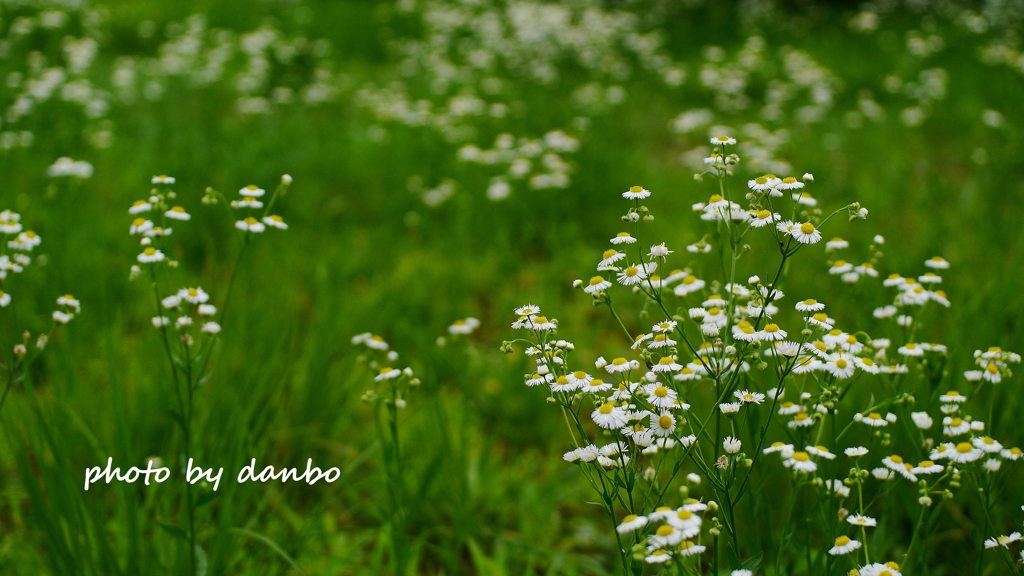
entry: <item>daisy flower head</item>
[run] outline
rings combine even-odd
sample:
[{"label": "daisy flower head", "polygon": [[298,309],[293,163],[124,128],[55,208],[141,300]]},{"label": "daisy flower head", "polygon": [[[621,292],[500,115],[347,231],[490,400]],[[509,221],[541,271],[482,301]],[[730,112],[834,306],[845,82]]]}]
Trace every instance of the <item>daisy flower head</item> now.
[{"label": "daisy flower head", "polygon": [[603,291],[610,287],[612,283],[601,276],[593,276],[590,280],[587,286],[583,287],[583,291],[588,294],[592,294]]},{"label": "daisy flower head", "polygon": [[666,550],[662,549],[657,549],[652,552],[644,558],[645,562],[649,564],[658,564],[667,562],[673,558]]},{"label": "daisy flower head", "polygon": [[811,312],[811,313],[823,311],[826,305],[813,299],[807,299],[797,303],[795,306],[796,310],[803,312]]},{"label": "daisy flower head", "polygon": [[647,395],[647,401],[656,408],[667,409],[671,409],[675,407],[678,396],[675,390],[659,384],[655,383],[644,386],[644,391]]},{"label": "daisy flower head", "polygon": [[843,451],[848,457],[855,458],[860,458],[868,453],[868,449],[864,447],[858,447],[853,447],[847,448]]},{"label": "daisy flower head", "polygon": [[907,463],[898,455],[892,455],[882,459],[883,465],[907,479],[916,483],[917,477],[912,472],[913,468],[914,467]]},{"label": "daisy flower head", "polygon": [[647,276],[644,266],[638,265],[630,265],[618,273],[617,278],[619,283],[625,286],[630,286],[640,284]]},{"label": "daisy flower head", "polygon": [[608,269],[609,267],[613,267],[614,264],[625,257],[626,255],[614,249],[609,249],[602,254],[602,259],[598,264],[598,270]]},{"label": "daisy flower head", "polygon": [[629,420],[629,418],[625,410],[609,402],[600,406],[592,412],[591,416],[595,423],[602,428],[607,429],[618,429],[625,425]]},{"label": "daisy flower head", "polygon": [[645,189],[641,186],[631,186],[630,189],[622,194],[624,198],[637,200],[644,199],[650,196],[651,192]]},{"label": "daisy flower head", "polygon": [[803,244],[813,244],[819,242],[821,239],[821,234],[811,222],[805,222],[798,225],[794,225],[788,232],[794,239]]},{"label": "daisy flower head", "polygon": [[855,414],[854,419],[855,421],[859,421],[871,427],[884,427],[888,425],[887,419],[882,417],[880,413],[873,412],[865,416],[859,414]]},{"label": "daisy flower head", "polygon": [[288,225],[284,222],[281,216],[277,215],[270,215],[263,218],[262,221],[265,225],[275,228],[283,230],[288,229]]},{"label": "daisy flower head", "polygon": [[975,447],[970,442],[961,442],[956,444],[953,450],[949,452],[949,459],[957,463],[966,463],[973,462],[981,458],[983,454],[983,451]]},{"label": "daisy flower head", "polygon": [[207,334],[214,335],[218,334],[221,330],[221,326],[216,322],[207,322],[202,325],[201,330],[202,332]]},{"label": "daisy flower head", "polygon": [[974,438],[972,442],[975,447],[986,453],[1000,453],[1003,449],[1003,445],[991,437],[985,436],[986,437]]},{"label": "daisy flower head", "polygon": [[175,178],[170,176],[164,175],[160,175],[156,176],[153,176],[151,180],[151,184],[158,184],[169,185],[175,183]]},{"label": "daisy flower head", "polygon": [[232,208],[241,208],[258,209],[263,207],[265,205],[256,197],[245,196],[238,200],[232,200],[230,204]]},{"label": "daisy flower head", "polygon": [[253,217],[248,217],[243,220],[236,221],[236,228],[243,231],[254,233],[262,233],[265,229],[265,225],[257,220]]},{"label": "daisy flower head", "polygon": [[138,262],[143,263],[155,263],[164,260],[165,256],[160,250],[150,246],[145,248],[137,257]]},{"label": "daisy flower head", "polygon": [[856,363],[853,357],[843,354],[832,354],[824,364],[824,369],[838,379],[845,379],[851,377],[855,372]]},{"label": "daisy flower head", "polygon": [[668,255],[672,254],[674,252],[667,248],[664,242],[663,243],[656,245],[650,247],[649,255],[648,255],[651,260],[658,258],[662,259],[663,262]]},{"label": "daisy flower head", "polygon": [[935,256],[923,262],[926,267],[937,269],[948,269],[950,266],[949,262],[943,258],[939,256]]},{"label": "daisy flower head", "polygon": [[940,473],[946,469],[941,465],[929,460],[918,462],[920,463],[915,467],[910,471],[914,474],[920,474],[927,475]]},{"label": "daisy flower head", "polygon": [[749,390],[738,390],[734,392],[734,396],[742,403],[748,403],[761,404],[765,399],[765,395],[761,393],[748,391]]},{"label": "daisy flower head", "polygon": [[698,278],[692,275],[688,275],[682,279],[682,282],[673,289],[676,296],[685,296],[689,294],[703,289],[706,285],[705,281]]},{"label": "daisy flower head", "polygon": [[727,436],[723,441],[723,448],[727,454],[735,454],[739,452],[742,446],[742,442],[737,438],[731,436]]},{"label": "daisy flower head", "polygon": [[877,522],[874,518],[858,514],[854,514],[847,517],[846,519],[849,524],[862,527],[873,527],[877,526]]},{"label": "daisy flower head", "polygon": [[765,341],[780,341],[785,339],[787,335],[787,332],[779,327],[778,324],[772,323],[768,323],[758,334],[759,339]]},{"label": "daisy flower head", "polygon": [[621,534],[625,534],[633,532],[645,526],[648,522],[648,518],[644,516],[639,516],[634,514],[626,515],[616,529]]},{"label": "daisy flower head", "polygon": [[183,207],[179,206],[175,206],[165,212],[165,216],[169,218],[182,221],[186,221],[190,220],[191,216],[187,213]]},{"label": "daisy flower head", "polygon": [[912,412],[911,417],[914,423],[919,429],[924,430],[930,429],[934,422],[930,415],[926,412]]},{"label": "daisy flower head", "polygon": [[1021,533],[1017,532],[1014,532],[1009,535],[1003,535],[993,538],[986,539],[984,543],[986,550],[1000,546],[1007,548],[1014,542],[1021,540]]},{"label": "daisy flower head", "polygon": [[801,472],[812,473],[817,470],[817,465],[811,460],[808,452],[799,451],[801,452],[795,452],[789,459],[784,462],[785,466]]},{"label": "daisy flower head", "polygon": [[859,576],[903,576],[894,562],[888,562],[884,564],[876,563],[869,564],[864,566],[859,569]]},{"label": "daisy flower head", "polygon": [[630,233],[626,232],[619,232],[614,238],[610,239],[611,243],[616,245],[621,244],[631,244],[636,242],[636,239],[632,237]]},{"label": "daisy flower head", "polygon": [[829,550],[829,554],[836,556],[848,554],[855,551],[861,547],[861,543],[844,535],[835,539],[833,547]]},{"label": "daisy flower head", "polygon": [[849,242],[839,237],[836,237],[826,242],[826,251],[830,251],[835,250],[844,249],[849,247]]},{"label": "daisy flower head", "polygon": [[153,207],[151,203],[145,200],[139,200],[134,202],[128,211],[130,215],[135,215],[143,213],[150,211]]},{"label": "daisy flower head", "polygon": [[663,357],[653,366],[652,371],[656,373],[673,372],[677,372],[682,369],[682,365],[679,364],[670,356]]},{"label": "daisy flower head", "polygon": [[209,298],[209,295],[199,287],[194,288],[183,288],[178,291],[177,296],[181,299],[195,305],[202,304],[206,302]]},{"label": "daisy flower head", "polygon": [[239,190],[239,194],[246,197],[261,197],[265,194],[265,190],[262,189],[255,185],[250,184],[244,187]]},{"label": "daisy flower head", "polygon": [[80,312],[80,301],[70,294],[66,294],[57,298],[56,302],[59,306],[63,306],[72,309],[77,313]]},{"label": "daisy flower head", "polygon": [[666,411],[659,414],[650,414],[650,427],[654,434],[660,437],[668,437],[673,434],[676,426],[676,419],[671,413]]},{"label": "daisy flower head", "polygon": [[971,429],[971,423],[959,417],[947,417],[943,419],[943,430],[945,435],[949,437],[953,437],[968,433]]},{"label": "daisy flower head", "polygon": [[736,145],[736,140],[731,137],[723,135],[719,135],[711,138],[710,143],[717,146],[732,145]]},{"label": "daisy flower head", "polygon": [[614,359],[604,367],[607,372],[611,374],[626,372],[630,371],[632,368],[632,363],[624,357],[619,357]]},{"label": "daisy flower head", "polygon": [[795,190],[802,189],[805,185],[804,183],[798,180],[794,177],[785,177],[777,187],[778,189],[783,190]]},{"label": "daisy flower head", "polygon": [[810,195],[810,194],[806,192],[796,193],[792,194],[792,199],[796,202],[801,205],[813,207],[817,205],[817,200]]},{"label": "daisy flower head", "polygon": [[778,213],[774,213],[768,210],[761,209],[763,210],[751,210],[749,221],[751,227],[758,228],[764,227],[779,221],[781,217]]}]

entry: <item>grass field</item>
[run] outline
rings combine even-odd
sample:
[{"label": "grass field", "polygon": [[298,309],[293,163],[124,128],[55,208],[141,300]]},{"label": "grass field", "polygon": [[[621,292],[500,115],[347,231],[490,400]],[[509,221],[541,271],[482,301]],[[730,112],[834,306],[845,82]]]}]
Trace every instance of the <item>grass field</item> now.
[{"label": "grass field", "polygon": [[[703,266],[685,248],[706,234],[690,206],[707,200],[713,185],[693,180],[713,136],[724,130],[740,141],[736,186],[761,173],[814,174],[813,192],[827,212],[856,201],[871,210],[865,222],[838,221],[828,233],[851,241],[844,257],[865,261],[874,235],[885,236],[880,273],[923,274],[922,262],[938,254],[953,265],[942,274],[951,305],[919,318],[926,339],[949,347],[941,389],[973,390],[963,378],[978,348],[1024,349],[1020,271],[1024,265],[1024,60],[1018,48],[1024,9],[1019,2],[886,3],[585,1],[541,5],[528,2],[369,1],[39,2],[0,3],[0,104],[0,209],[11,209],[43,239],[23,273],[9,273],[0,286],[13,300],[0,311],[9,392],[0,411],[0,574],[393,574],[400,565],[407,574],[620,574],[616,539],[580,467],[564,463],[566,421],[522,377],[533,369],[522,353],[501,354],[515,307],[532,302],[556,317],[584,367],[629,350],[618,324],[571,283],[588,277],[628,207],[620,193],[637,183],[652,191],[650,233],[676,250],[674,267]],[[162,250],[179,265],[159,272],[169,288],[201,286],[224,315],[211,347],[210,378],[195,387],[187,441],[147,273],[128,281],[140,249],[126,209],[153,189],[152,176],[173,175],[175,199],[193,217],[175,225]],[[1021,563],[979,549],[981,540],[1020,529],[1024,485],[1008,461],[993,494],[989,529],[971,481],[935,507],[926,562],[915,558],[915,573],[1019,574]],[[779,501],[792,490],[774,462],[756,482],[758,509],[743,510],[739,554],[744,561],[764,550],[759,574],[840,574],[849,568],[818,566],[822,535],[809,529],[790,532],[784,563],[768,535],[787,528]],[[891,298],[876,279],[843,286],[820,245],[807,247],[781,283],[787,315],[797,300],[817,293],[838,323],[875,334],[884,328],[871,312]],[[402,457],[396,468],[377,404],[360,400],[374,378],[350,338],[366,331],[383,336],[420,381],[399,413]],[[202,203],[207,186],[233,199],[250,183],[273,193],[285,173],[295,180],[273,207],[289,227],[246,237],[220,206]],[[905,554],[918,516],[914,483],[889,491],[869,548],[889,560]],[[1019,377],[972,395],[968,405],[1006,447],[1021,444]],[[253,457],[261,465],[339,467],[335,483],[236,483],[232,476]],[[82,484],[85,470],[110,458],[125,469],[157,456],[173,473],[164,484]],[[70,292],[82,308],[23,372],[12,345],[50,330],[55,298]],[[472,152],[493,150],[500,134],[539,140],[553,131],[570,134],[568,145],[552,137],[521,178],[508,175],[512,156]],[[181,481],[185,448],[200,466],[226,467],[218,491]],[[630,333],[657,320],[638,313],[644,298],[623,293],[620,314]],[[61,156],[89,162],[90,177],[47,175]],[[740,277],[768,273],[778,258],[742,260]],[[453,338],[448,326],[466,316],[481,321],[472,335]],[[878,390],[865,385],[850,393],[860,410]],[[694,392],[690,403],[714,410],[714,395]],[[697,498],[716,499],[708,481],[691,489]],[[908,453],[921,447],[896,438]]]}]

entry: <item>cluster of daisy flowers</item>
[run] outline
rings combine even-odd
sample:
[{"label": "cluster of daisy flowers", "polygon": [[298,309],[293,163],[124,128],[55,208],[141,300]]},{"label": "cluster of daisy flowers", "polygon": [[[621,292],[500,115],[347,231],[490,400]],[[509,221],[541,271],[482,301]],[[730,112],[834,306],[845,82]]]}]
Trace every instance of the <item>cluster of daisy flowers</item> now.
[{"label": "cluster of daisy flowers", "polygon": [[[21,222],[21,215],[10,210],[5,210],[0,213],[0,233],[3,237],[0,247],[0,287],[4,287],[8,277],[22,273],[32,262],[30,253],[43,242],[41,238],[34,230],[25,230]],[[57,308],[51,315],[55,324],[68,324],[80,310],[80,302],[71,295],[64,295],[57,299]],[[12,295],[0,288],[0,308],[8,307],[12,301]],[[24,356],[24,345],[17,345],[14,350],[17,356]],[[45,347],[45,335],[39,348]]]},{"label": "cluster of daisy flowers", "polygon": [[571,182],[569,176],[570,166],[561,156],[578,150],[579,143],[577,139],[560,130],[549,131],[542,139],[515,138],[512,134],[504,133],[497,136],[493,149],[483,150],[474,145],[466,145],[459,149],[458,158],[462,161],[490,166],[499,166],[505,168],[505,173],[492,178],[488,187],[487,196],[493,201],[499,201],[509,197],[511,190],[511,181],[526,179],[531,189],[567,188]]},{"label": "cluster of daisy flowers", "polygon": [[230,208],[235,224],[235,228],[241,231],[247,235],[263,233],[269,228],[281,230],[286,230],[288,226],[281,216],[272,213],[272,209],[277,199],[285,194],[292,181],[291,175],[282,175],[280,184],[269,199],[265,198],[266,190],[255,185],[250,184],[238,190],[239,198],[228,202],[220,193],[208,188],[202,200],[203,204],[215,204],[222,201]]},{"label": "cluster of daisy flowers", "polygon": [[[629,351],[610,360],[599,357],[590,371],[573,363],[574,344],[558,337],[559,323],[533,304],[519,307],[511,327],[523,336],[501,346],[508,353],[521,343],[533,367],[524,377],[525,386],[542,389],[563,413],[573,446],[562,458],[578,466],[615,522],[623,562],[670,563],[705,554],[709,542],[701,539],[701,511],[719,510],[706,534],[734,538],[717,543],[738,555],[736,504],[749,495],[748,480],[759,459],[777,454],[796,491],[813,489],[827,512],[822,534],[829,539],[828,556],[858,574],[900,575],[896,562],[878,563],[868,549],[868,531],[880,522],[868,514],[905,480],[924,511],[938,499],[952,499],[965,480],[990,492],[994,474],[1021,459],[1021,449],[1003,446],[984,422],[965,413],[965,403],[987,383],[996,384],[1011,375],[1009,366],[1020,361],[1019,355],[996,348],[975,352],[976,369],[964,373],[965,392],[932,393],[941,381],[948,351],[944,345],[922,341],[912,319],[916,309],[930,301],[949,307],[947,295],[935,288],[949,263],[937,256],[924,263],[930,270],[914,280],[893,275],[882,283],[896,290],[892,314],[898,321],[892,332],[874,336],[845,326],[830,315],[826,302],[807,297],[787,306],[781,286],[787,262],[801,249],[822,242],[822,227],[844,210],[850,222],[867,217],[867,210],[855,202],[825,215],[806,188],[815,179],[761,175],[746,181],[742,204],[732,200],[728,184],[741,159],[727,150],[737,142],[726,136],[713,138],[714,150],[697,180],[713,179],[719,191],[693,208],[710,229],[699,242],[686,248],[693,265],[659,274],[675,251],[665,244],[641,243],[641,225],[654,219],[645,204],[652,191],[636,185],[621,194],[634,204],[621,219],[633,228],[615,235],[597,263],[595,276],[573,284],[606,309],[629,339]],[[697,469],[690,477],[705,478],[716,499],[706,503],[685,499],[668,508],[671,486],[685,466]],[[758,236],[777,253],[778,267],[749,277],[736,271]],[[642,318],[657,317],[648,330],[633,334],[615,306],[631,294],[644,299]],[[860,266],[832,261],[837,274],[877,277],[876,258]],[[710,406],[690,404],[696,393],[706,397],[710,385],[718,400]],[[825,244],[828,255],[849,245],[837,237]],[[853,388],[879,387],[866,403],[863,394],[849,394]],[[710,251],[720,253],[707,268],[700,263]],[[926,390],[915,390],[917,375],[928,384]],[[710,549],[706,561],[717,562],[718,552]],[[751,420],[764,423],[757,430],[744,424]],[[717,279],[701,270],[722,270]],[[767,266],[768,259],[761,256],[754,266]],[[768,437],[785,433],[785,442]]]},{"label": "cluster of daisy flowers", "polygon": [[406,408],[406,399],[411,388],[419,386],[420,382],[410,367],[399,368],[397,364],[399,354],[380,336],[367,332],[351,337],[351,344],[363,350],[357,361],[365,364],[373,373],[373,385],[363,394],[362,399],[369,402],[380,401],[397,409]]}]

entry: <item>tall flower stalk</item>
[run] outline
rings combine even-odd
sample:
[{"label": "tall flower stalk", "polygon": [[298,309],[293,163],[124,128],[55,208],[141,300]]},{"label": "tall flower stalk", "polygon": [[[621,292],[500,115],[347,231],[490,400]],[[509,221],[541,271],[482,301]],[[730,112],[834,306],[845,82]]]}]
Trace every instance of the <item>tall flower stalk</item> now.
[{"label": "tall flower stalk", "polygon": [[[194,426],[197,390],[210,379],[209,361],[220,334],[242,257],[250,243],[268,228],[287,229],[282,218],[269,214],[274,202],[286,193],[292,179],[286,175],[264,206],[264,190],[254,185],[246,186],[239,191],[240,199],[229,201],[220,193],[208,188],[202,199],[203,204],[223,203],[239,235],[240,245],[220,309],[213,304],[210,295],[200,287],[173,288],[172,274],[180,265],[167,255],[173,253],[170,239],[175,225],[191,220],[191,215],[181,206],[173,205],[177,195],[172,189],[176,179],[168,176],[157,176],[152,179],[153,186],[147,199],[136,201],[129,209],[129,214],[135,216],[129,228],[130,235],[139,237],[142,250],[130,274],[131,280],[144,275],[151,283],[151,291],[157,315],[152,318],[152,324],[159,332],[170,370],[176,409],[171,412],[182,433],[181,464],[183,468],[192,464],[194,449]],[[197,541],[195,512],[198,505],[193,483],[186,482],[182,506],[185,512],[186,527],[182,528],[189,547],[189,574],[197,574],[205,554]],[[253,210],[263,210],[260,220],[251,215]]]},{"label": "tall flower stalk", "polygon": [[[900,561],[922,558],[934,498],[951,499],[966,469],[983,495],[987,532],[993,475],[1004,461],[1018,461],[1020,450],[1002,448],[961,406],[968,394],[939,392],[948,353],[944,345],[922,341],[917,320],[925,306],[949,307],[949,297],[936,287],[948,262],[937,256],[924,263],[931,270],[915,279],[893,274],[880,283],[896,295],[872,314],[888,337],[875,337],[862,330],[843,330],[827,312],[825,303],[805,294],[787,310],[779,307],[790,268],[819,243],[840,213],[852,222],[866,218],[868,210],[853,202],[826,214],[808,190],[814,176],[755,175],[739,193],[730,185],[740,164],[733,137],[712,137],[713,150],[696,180],[713,186],[709,200],[692,205],[706,229],[700,240],[686,247],[687,267],[663,272],[675,250],[646,240],[645,228],[655,217],[644,203],[653,193],[638,185],[621,194],[631,205],[621,219],[628,228],[612,237],[591,279],[573,284],[609,313],[629,351],[595,359],[593,371],[583,368],[574,356],[575,345],[559,336],[559,324],[534,305],[518,307],[512,327],[524,335],[501,346],[508,354],[520,344],[533,364],[524,384],[547,391],[547,401],[557,407],[569,433],[570,450],[564,454],[599,495],[599,503],[614,527],[622,574],[640,574],[648,564],[681,574],[719,574],[724,564],[735,574],[750,574],[762,566],[774,566],[774,574],[834,574],[857,569],[861,575],[899,576],[899,563],[877,561],[893,550],[868,550],[868,532],[879,524],[874,516],[897,489],[917,491],[919,521]],[[879,277],[883,240],[879,235],[869,247],[870,257],[858,267],[834,257],[850,243],[837,237],[825,242],[827,271],[847,285]],[[791,488],[767,524],[755,512],[777,504],[759,492],[773,471],[760,464],[763,456],[779,455]],[[999,382],[1019,356],[996,349],[977,354],[980,369],[966,374],[968,380]],[[944,444],[925,436],[934,423],[927,411],[938,405],[943,415]],[[623,314],[624,303],[639,303],[638,314]],[[634,319],[654,323],[636,329]],[[792,285],[786,291],[805,292],[804,286]],[[690,497],[699,490],[707,499]]]}]

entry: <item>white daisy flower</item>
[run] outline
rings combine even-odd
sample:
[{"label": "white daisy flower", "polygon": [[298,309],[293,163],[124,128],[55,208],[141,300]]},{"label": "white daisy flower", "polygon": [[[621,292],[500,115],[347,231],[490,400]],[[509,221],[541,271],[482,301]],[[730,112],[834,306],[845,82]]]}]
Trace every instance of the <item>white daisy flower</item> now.
[{"label": "white daisy flower", "polygon": [[795,190],[804,188],[805,184],[799,181],[794,177],[786,177],[776,186],[780,190]]},{"label": "white daisy flower", "polygon": [[720,145],[735,145],[737,141],[733,138],[728,136],[720,135],[714,137],[710,139],[710,143],[717,146]]},{"label": "white daisy flower", "polygon": [[221,330],[221,326],[216,322],[207,322],[202,325],[201,330],[203,332],[212,335],[218,334]]},{"label": "white daisy flower", "polygon": [[991,437],[986,436],[979,438],[974,438],[972,442],[975,447],[986,453],[997,453],[1003,451],[1003,445]]},{"label": "white daisy flower", "polygon": [[283,220],[281,216],[277,215],[271,215],[263,218],[262,221],[265,225],[279,229],[283,230],[288,228],[288,226]]},{"label": "white daisy flower", "polygon": [[135,201],[129,209],[129,214],[134,215],[150,211],[153,207],[151,203],[144,200]]},{"label": "white daisy flower", "polygon": [[265,194],[265,190],[262,189],[255,185],[248,185],[239,190],[239,194],[243,196],[250,197],[260,197]]},{"label": "white daisy flower", "polygon": [[925,261],[924,266],[935,269],[948,269],[950,266],[949,262],[943,258],[939,256],[935,256]]},{"label": "white daisy flower", "polygon": [[911,470],[911,473],[929,475],[943,472],[945,470],[944,466],[938,464],[929,460],[919,462],[919,464]]},{"label": "white daisy flower", "polygon": [[626,424],[629,419],[626,411],[610,402],[602,405],[593,411],[591,416],[595,423],[602,428],[607,429],[615,429],[620,428]]},{"label": "white daisy flower", "polygon": [[812,473],[817,470],[817,465],[810,459],[810,455],[806,452],[796,452],[787,460],[783,464],[787,467],[797,471]]},{"label": "white daisy flower", "polygon": [[843,452],[849,457],[854,458],[858,458],[863,456],[868,453],[868,449],[864,447],[858,447],[854,447],[846,448]]},{"label": "white daisy flower", "polygon": [[265,229],[265,225],[252,217],[248,217],[243,220],[236,221],[236,227],[237,229],[253,233],[262,233]]},{"label": "white daisy flower", "polygon": [[673,372],[677,372],[682,369],[682,365],[676,363],[674,359],[669,356],[662,357],[653,367],[652,371],[656,373]]},{"label": "white daisy flower", "polygon": [[590,280],[588,285],[583,288],[584,293],[593,294],[605,290],[613,284],[601,276],[593,276]]},{"label": "white daisy flower", "polygon": [[152,221],[142,218],[136,218],[132,223],[129,231],[130,235],[141,234],[146,232],[152,229],[154,225],[153,225]]},{"label": "white daisy flower", "polygon": [[166,217],[177,220],[186,221],[190,220],[191,216],[187,213],[183,207],[179,206],[174,206],[169,210],[164,213]]},{"label": "white daisy flower", "polygon": [[209,295],[199,287],[194,288],[183,288],[177,292],[177,296],[183,300],[196,305],[205,303],[209,299]]},{"label": "white daisy flower", "polygon": [[155,328],[160,328],[164,326],[167,326],[170,322],[169,318],[165,316],[152,317],[151,322]]},{"label": "white daisy flower", "polygon": [[849,242],[839,237],[836,237],[826,242],[826,247],[825,245],[827,251],[835,250],[844,249],[849,247]]},{"label": "white daisy flower", "polygon": [[623,197],[629,199],[634,199],[638,200],[647,198],[651,195],[650,191],[645,189],[641,186],[631,186],[630,189],[622,194]]},{"label": "white daisy flower", "polygon": [[633,514],[631,514],[626,516],[616,528],[617,532],[621,534],[625,534],[633,532],[645,526],[648,522],[648,517],[640,516]]},{"label": "white daisy flower", "polygon": [[965,442],[959,442],[952,451],[948,451],[948,456],[951,461],[958,463],[967,463],[975,461],[981,458],[983,454],[983,451],[974,447],[971,443]]},{"label": "white daisy flower", "polygon": [[820,445],[814,446],[806,446],[805,449],[807,452],[816,457],[826,458],[824,459],[832,460],[836,458],[835,454],[830,452],[827,447]]},{"label": "white daisy flower", "polygon": [[911,415],[912,420],[919,429],[924,430],[930,429],[933,424],[932,418],[925,412],[913,412]]},{"label": "white daisy flower", "polygon": [[969,422],[958,417],[947,417],[943,419],[944,434],[949,437],[954,437],[963,434],[965,434],[971,430],[971,426]]},{"label": "white daisy flower", "polygon": [[877,526],[877,522],[874,518],[858,514],[854,514],[847,517],[846,519],[848,523],[855,526],[868,527],[873,527]]},{"label": "white daisy flower", "polygon": [[137,260],[141,263],[155,263],[164,260],[164,254],[159,250],[152,247],[146,247],[142,253],[138,255]]},{"label": "white daisy flower", "polygon": [[170,176],[164,175],[157,176],[153,176],[151,180],[151,184],[163,184],[167,185],[175,183],[175,178]]},{"label": "white daisy flower", "polygon": [[994,548],[1000,546],[1007,548],[1014,542],[1021,540],[1021,533],[1017,532],[1014,532],[1009,535],[1004,535],[994,538],[986,539],[984,544],[986,549]]},{"label": "white daisy flower", "polygon": [[636,242],[636,239],[631,236],[628,232],[620,232],[613,238],[609,241],[613,244],[631,244]]},{"label": "white daisy flower", "polygon": [[861,543],[846,536],[840,536],[834,540],[834,546],[829,550],[829,554],[835,556],[844,555],[853,552],[861,547]]}]

